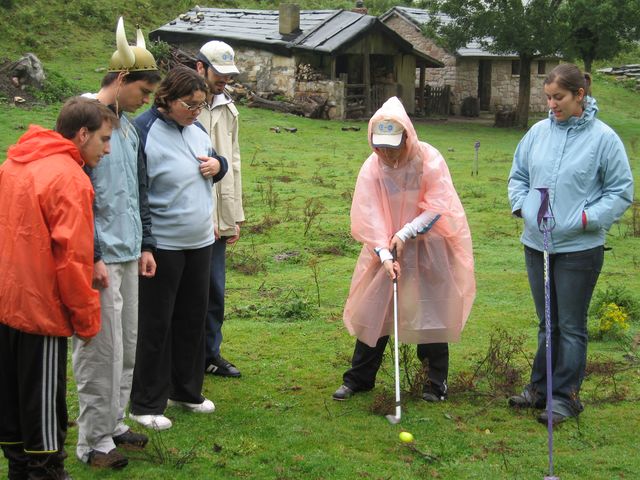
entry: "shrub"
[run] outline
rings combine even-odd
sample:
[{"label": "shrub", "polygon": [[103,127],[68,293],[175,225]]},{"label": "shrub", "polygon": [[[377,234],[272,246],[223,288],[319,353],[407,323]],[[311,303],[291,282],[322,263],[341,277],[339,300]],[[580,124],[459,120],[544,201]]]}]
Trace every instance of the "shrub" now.
[{"label": "shrub", "polygon": [[591,306],[591,315],[598,318],[603,307],[610,304],[614,304],[624,310],[630,322],[636,322],[640,321],[640,303],[636,297],[623,285],[607,285],[606,290],[597,292]]},{"label": "shrub", "polygon": [[36,99],[47,104],[50,104],[63,101],[79,93],[76,87],[61,75],[53,71],[48,71],[46,74],[46,78],[42,89],[38,89],[29,85],[26,90]]},{"label": "shrub", "polygon": [[610,337],[617,338],[623,336],[629,328],[629,317],[625,309],[614,303],[608,303],[601,306],[597,313],[598,325],[598,332],[601,337]]},{"label": "shrub", "polygon": [[154,57],[160,69],[166,71],[171,62],[172,56],[172,48],[170,44],[161,40],[157,40],[147,43],[147,48]]}]

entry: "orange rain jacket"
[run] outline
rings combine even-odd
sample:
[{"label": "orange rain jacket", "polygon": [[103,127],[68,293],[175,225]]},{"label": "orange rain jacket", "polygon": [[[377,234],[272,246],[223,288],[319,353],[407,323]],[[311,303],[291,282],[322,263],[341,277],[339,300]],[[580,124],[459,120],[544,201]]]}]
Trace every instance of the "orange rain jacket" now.
[{"label": "orange rain jacket", "polygon": [[8,157],[0,168],[0,323],[27,333],[48,336],[70,336],[75,333],[84,337],[93,337],[100,329],[99,294],[91,287],[93,264],[93,189],[88,177],[81,167],[84,163],[76,145],[53,131],[34,125],[8,151]]}]

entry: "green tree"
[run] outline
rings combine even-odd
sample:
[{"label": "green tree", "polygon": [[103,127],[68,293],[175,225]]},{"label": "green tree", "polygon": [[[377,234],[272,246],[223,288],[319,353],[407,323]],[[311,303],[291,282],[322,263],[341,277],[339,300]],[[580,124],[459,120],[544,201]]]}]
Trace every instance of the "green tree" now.
[{"label": "green tree", "polygon": [[[516,54],[519,58],[519,96],[517,110],[517,122],[523,129],[528,127],[531,79],[531,64],[534,59],[555,54],[561,50],[563,36],[559,8],[561,0],[426,0],[425,5],[432,14],[432,20],[425,28],[426,35],[435,35],[436,40],[453,52],[475,38],[485,49],[500,54]],[[449,18],[443,18],[442,14]]]},{"label": "green tree", "polygon": [[562,17],[566,23],[567,37],[564,50],[570,57],[579,58],[584,62],[585,71],[591,72],[593,61],[611,58],[620,52],[628,41],[638,39],[640,31],[640,0],[566,0],[562,7]]}]

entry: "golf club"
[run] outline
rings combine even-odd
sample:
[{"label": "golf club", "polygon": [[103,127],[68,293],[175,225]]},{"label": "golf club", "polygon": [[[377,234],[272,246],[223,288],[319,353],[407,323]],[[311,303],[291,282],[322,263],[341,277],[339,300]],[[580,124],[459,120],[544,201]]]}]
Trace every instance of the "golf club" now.
[{"label": "golf club", "polygon": [[[394,366],[395,388],[395,415],[386,415],[387,420],[392,424],[398,424],[401,419],[401,402],[400,383],[399,360],[398,320],[398,297],[397,276],[393,280],[393,296],[394,318]],[[426,234],[440,218],[441,214],[436,214],[427,225],[418,230],[418,235]],[[395,247],[392,251],[393,261],[395,262],[397,258],[397,253]]]},{"label": "golf club", "polygon": [[[397,274],[393,281],[393,294],[394,328],[394,347],[395,389],[395,415],[386,415],[387,420],[392,424],[398,424],[401,419],[401,408],[400,385],[399,359],[398,334],[398,301],[397,278]],[[396,249],[394,248],[392,252],[394,263],[396,260]]]}]

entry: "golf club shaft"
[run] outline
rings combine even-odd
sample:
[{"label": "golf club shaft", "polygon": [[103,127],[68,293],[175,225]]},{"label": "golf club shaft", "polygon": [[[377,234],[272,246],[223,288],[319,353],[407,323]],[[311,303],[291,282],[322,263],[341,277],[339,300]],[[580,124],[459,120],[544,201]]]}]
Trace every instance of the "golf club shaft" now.
[{"label": "golf club shaft", "polygon": [[395,380],[395,389],[396,411],[396,416],[399,421],[401,414],[400,382],[399,362],[398,319],[398,303],[397,282],[397,278],[393,280],[393,291],[394,313],[394,346]]}]

